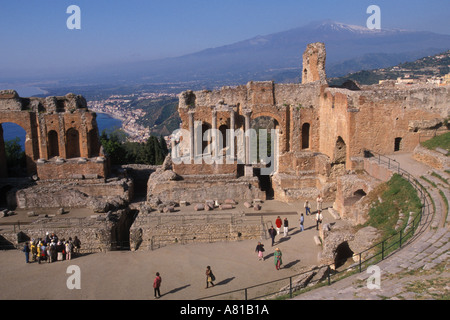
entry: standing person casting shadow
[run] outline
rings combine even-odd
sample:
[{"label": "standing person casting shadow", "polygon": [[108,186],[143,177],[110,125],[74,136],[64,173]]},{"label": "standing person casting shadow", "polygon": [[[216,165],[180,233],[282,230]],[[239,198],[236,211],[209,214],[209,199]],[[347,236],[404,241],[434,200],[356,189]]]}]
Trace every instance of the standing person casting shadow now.
[{"label": "standing person casting shadow", "polygon": [[206,289],[210,287],[209,286],[210,283],[213,288],[215,286],[213,282],[214,280],[215,282],[215,277],[212,271],[210,266],[207,266],[206,273]]}]

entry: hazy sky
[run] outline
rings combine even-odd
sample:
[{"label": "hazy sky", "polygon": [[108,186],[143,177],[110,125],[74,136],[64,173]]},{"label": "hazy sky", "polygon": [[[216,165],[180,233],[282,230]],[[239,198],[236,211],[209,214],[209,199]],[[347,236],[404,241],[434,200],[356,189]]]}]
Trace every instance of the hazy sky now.
[{"label": "hazy sky", "polygon": [[[0,0],[0,76],[25,69],[33,69],[39,72],[57,69],[68,70],[88,67],[103,63],[144,60],[180,55],[232,43],[259,35],[263,35],[302,26],[312,21],[331,19],[340,22],[365,26],[368,16],[366,12],[368,5],[378,5],[381,9],[381,28],[399,28],[450,34],[450,0],[413,1],[397,0],[320,0],[316,1],[290,0],[163,0],[13,0]],[[69,30],[65,23],[70,16],[66,11],[71,4],[81,8],[81,30]]]}]

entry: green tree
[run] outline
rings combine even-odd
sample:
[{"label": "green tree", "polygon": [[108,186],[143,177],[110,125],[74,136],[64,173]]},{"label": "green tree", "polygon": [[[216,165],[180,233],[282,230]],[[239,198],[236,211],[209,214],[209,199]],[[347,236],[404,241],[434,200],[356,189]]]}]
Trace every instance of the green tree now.
[{"label": "green tree", "polygon": [[8,168],[18,167],[26,167],[26,156],[20,144],[20,139],[21,138],[17,137],[16,138],[11,140],[5,141],[5,150]]}]

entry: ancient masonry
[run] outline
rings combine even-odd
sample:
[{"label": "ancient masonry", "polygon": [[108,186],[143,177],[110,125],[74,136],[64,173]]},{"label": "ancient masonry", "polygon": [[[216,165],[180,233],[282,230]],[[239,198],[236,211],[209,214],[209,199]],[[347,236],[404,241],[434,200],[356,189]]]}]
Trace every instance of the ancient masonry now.
[{"label": "ancient masonry", "polygon": [[[326,53],[324,43],[309,44],[303,56],[302,84],[277,84],[271,81],[253,82],[238,87],[227,87],[214,91],[187,91],[180,94],[178,109],[182,122],[179,134],[174,136],[172,157],[177,160],[169,172],[156,174],[150,178],[148,189],[148,201],[203,201],[207,199],[224,199],[229,198],[245,200],[270,196],[277,200],[289,202],[301,199],[315,199],[319,193],[328,201],[336,201],[335,205],[341,212],[348,198],[368,193],[370,184],[361,180],[357,183],[345,177],[347,173],[361,172],[364,168],[364,157],[368,151],[384,154],[406,151],[411,152],[421,142],[449,129],[444,124],[450,113],[449,102],[449,86],[396,86],[392,84],[365,86],[347,83],[340,87],[328,87],[325,70]],[[270,164],[252,161],[249,155],[254,147],[250,142],[251,134],[246,134],[255,122],[264,118],[271,118],[273,128],[278,129],[278,137],[275,141],[276,149],[269,174],[260,173]]]},{"label": "ancient masonry", "polygon": [[[286,202],[308,199],[313,200],[320,194],[327,201],[331,201],[340,216],[356,223],[364,221],[364,214],[354,211],[353,205],[372,190],[380,173],[364,159],[368,153],[390,154],[403,151],[412,152],[420,142],[447,131],[450,95],[448,86],[420,85],[400,86],[387,82],[382,85],[360,86],[354,83],[346,83],[339,87],[328,86],[325,70],[326,55],[324,43],[314,43],[307,46],[303,56],[302,83],[290,84],[277,84],[271,81],[258,82],[212,91],[187,91],[180,94],[178,111],[182,121],[179,131],[172,135],[172,153],[163,166],[151,174],[147,186],[146,204],[139,207],[139,215],[128,207],[133,198],[133,180],[127,175],[112,175],[108,163],[108,157],[101,152],[95,115],[87,109],[85,98],[70,93],[64,97],[22,98],[14,91],[0,91],[0,123],[11,122],[18,124],[26,131],[25,147],[28,175],[34,179],[19,180],[7,177],[6,159],[2,131],[0,126],[0,199],[10,207],[25,209],[87,207],[104,214],[100,220],[108,230],[98,229],[92,237],[104,249],[103,239],[134,242],[149,243],[153,232],[145,222],[145,214],[163,204],[168,212],[176,205],[201,203],[206,210],[211,202],[264,200],[270,198]],[[270,139],[258,133],[260,128],[275,129],[270,131]],[[258,225],[252,232],[254,237],[262,235]],[[271,152],[264,155],[264,144]],[[112,226],[101,221],[113,222]]]}]

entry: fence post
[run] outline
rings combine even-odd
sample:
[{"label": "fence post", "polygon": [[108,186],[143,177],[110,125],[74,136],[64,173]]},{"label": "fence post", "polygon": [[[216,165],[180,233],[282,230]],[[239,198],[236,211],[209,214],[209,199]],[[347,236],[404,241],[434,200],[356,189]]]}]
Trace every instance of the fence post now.
[{"label": "fence post", "polygon": [[362,264],[361,251],[359,254],[359,271],[361,274],[362,270]]},{"label": "fence post", "polygon": [[289,278],[290,284],[290,294],[289,295],[291,299],[293,296],[293,292],[292,288],[293,290],[292,285],[292,277]]},{"label": "fence post", "polygon": [[384,260],[384,239],[382,242],[382,260]]},{"label": "fence post", "polygon": [[244,300],[247,301],[248,299],[247,287],[246,289],[245,287],[244,292],[244,296],[245,294]]},{"label": "fence post", "polygon": [[331,285],[331,270],[329,264],[327,267],[327,271],[328,285]]},{"label": "fence post", "polygon": [[401,228],[400,233],[400,241],[399,239],[400,245],[400,249],[402,246],[402,234],[403,230]]}]

